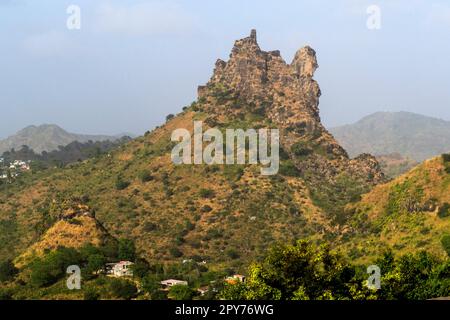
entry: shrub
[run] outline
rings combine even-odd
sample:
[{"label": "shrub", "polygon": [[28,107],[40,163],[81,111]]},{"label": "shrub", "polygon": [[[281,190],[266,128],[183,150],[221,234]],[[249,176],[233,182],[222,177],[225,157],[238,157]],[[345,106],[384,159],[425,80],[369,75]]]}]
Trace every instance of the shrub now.
[{"label": "shrub", "polygon": [[143,228],[144,231],[147,232],[151,232],[157,229],[157,225],[155,223],[149,222],[145,222]]},{"label": "shrub", "polygon": [[129,239],[121,239],[119,240],[118,249],[118,258],[121,260],[125,260],[134,261],[136,257],[136,250],[135,245],[133,241]]},{"label": "shrub", "polygon": [[0,263],[0,282],[4,282],[8,281],[13,280],[16,275],[19,271],[14,265],[11,260],[7,260],[5,261]]},{"label": "shrub", "polygon": [[290,161],[284,161],[280,164],[279,173],[282,175],[287,176],[291,176],[296,177],[294,176],[299,176],[300,173],[296,166]]},{"label": "shrub", "polygon": [[236,250],[232,249],[228,249],[226,252],[227,256],[232,259],[237,259],[241,256],[240,255]]},{"label": "shrub", "polygon": [[208,213],[206,212],[211,212],[213,210],[209,205],[205,205],[201,208],[201,212]]},{"label": "shrub", "polygon": [[138,177],[143,183],[151,181],[154,177],[147,171],[145,170],[141,172],[140,172],[138,176]]},{"label": "shrub", "polygon": [[194,295],[194,291],[189,286],[185,285],[175,285],[170,288],[169,293],[170,297],[175,300],[190,300],[192,299]]},{"label": "shrub", "polygon": [[113,295],[118,298],[122,299],[129,300],[136,296],[137,292],[137,290],[136,286],[132,283],[126,280],[118,279],[113,279],[111,283],[110,284],[110,288]]},{"label": "shrub", "polygon": [[0,301],[8,300],[12,300],[13,298],[13,293],[11,289],[7,288],[0,288]]},{"label": "shrub", "polygon": [[215,194],[213,190],[209,189],[201,188],[203,189],[200,189],[199,193],[200,197],[205,198],[210,198],[214,197]]},{"label": "shrub", "polygon": [[118,178],[116,182],[116,189],[118,190],[122,190],[127,189],[130,184],[130,182],[122,180],[121,178]]},{"label": "shrub", "polygon": [[95,254],[88,256],[87,261],[88,261],[86,270],[88,274],[89,273],[92,273],[103,269],[105,265],[106,261],[105,257],[103,255],[99,254]]},{"label": "shrub", "polygon": [[18,270],[14,265],[11,260],[7,260],[5,261],[0,263],[0,282],[4,282],[8,281],[13,280],[15,276],[18,272]]},{"label": "shrub", "polygon": [[90,301],[98,300],[100,298],[100,294],[93,288],[89,288],[84,291],[83,299],[86,300],[92,300]]},{"label": "shrub", "polygon": [[221,238],[222,236],[222,232],[224,231],[217,229],[209,229],[207,232],[206,237],[205,235],[204,240],[208,241],[208,240]]},{"label": "shrub", "polygon": [[183,254],[177,247],[173,247],[169,249],[169,253],[175,258],[178,258],[182,256]]},{"label": "shrub", "polygon": [[148,273],[150,271],[150,267],[146,261],[144,260],[140,260],[135,263],[135,264],[131,266],[132,272],[133,270],[133,276],[141,279],[145,277]]},{"label": "shrub", "polygon": [[439,208],[438,215],[440,218],[444,218],[450,216],[450,205],[449,203],[445,203]]},{"label": "shrub", "polygon": [[443,161],[446,162],[450,162],[450,153],[445,153],[447,154],[442,154]]},{"label": "shrub", "polygon": [[301,141],[296,143],[291,147],[291,151],[297,156],[306,156],[312,153],[312,149],[310,148],[309,147],[306,142]]},{"label": "shrub", "polygon": [[446,252],[449,257],[450,257],[450,236],[448,233],[441,238],[441,243],[443,248]]},{"label": "shrub", "polygon": [[166,122],[169,121],[174,118],[174,115],[172,114],[170,114],[166,116]]}]

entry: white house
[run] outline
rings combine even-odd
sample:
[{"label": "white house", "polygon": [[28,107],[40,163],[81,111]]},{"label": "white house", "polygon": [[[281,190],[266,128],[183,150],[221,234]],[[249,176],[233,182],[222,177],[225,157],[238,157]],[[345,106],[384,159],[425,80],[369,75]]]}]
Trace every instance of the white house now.
[{"label": "white house", "polygon": [[187,286],[189,282],[180,280],[173,279],[169,279],[167,280],[161,281],[160,283],[163,287],[163,289],[167,289],[173,286],[178,285],[183,285]]},{"label": "white house", "polygon": [[235,275],[227,277],[224,281],[230,284],[235,284],[239,282],[245,282],[246,277],[244,275],[236,274]]},{"label": "white house", "polygon": [[132,276],[133,276],[133,272],[131,268],[130,267],[135,263],[128,261],[121,261],[117,263],[110,263],[106,264],[106,270],[107,274],[112,275],[117,277]]}]

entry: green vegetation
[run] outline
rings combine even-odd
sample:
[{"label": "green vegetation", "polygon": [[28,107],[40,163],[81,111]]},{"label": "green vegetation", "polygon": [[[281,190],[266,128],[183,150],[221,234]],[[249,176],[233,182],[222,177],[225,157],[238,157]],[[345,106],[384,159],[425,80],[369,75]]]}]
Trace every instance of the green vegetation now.
[{"label": "green vegetation", "polygon": [[280,164],[279,170],[279,174],[286,176],[298,177],[300,174],[299,170],[297,168],[291,160],[285,160],[287,161],[282,161]]},{"label": "green vegetation", "polygon": [[170,288],[169,293],[169,297],[175,300],[192,300],[193,297],[195,293],[196,292],[189,287],[190,286],[184,285],[175,285]]},{"label": "green vegetation", "polygon": [[118,245],[118,258],[121,260],[125,260],[134,261],[136,258],[136,250],[135,245],[133,241],[129,239],[120,239]]},{"label": "green vegetation", "polygon": [[11,260],[5,260],[7,261],[0,262],[0,283],[6,282],[14,279],[14,278],[18,272],[18,269],[16,268]]},{"label": "green vegetation", "polygon": [[97,158],[122,145],[130,141],[130,137],[124,137],[115,141],[88,141],[84,143],[81,143],[77,141],[72,142],[65,146],[59,146],[58,149],[48,152],[37,153],[27,146],[22,146],[19,150],[12,149],[3,153],[0,157],[7,163],[8,163],[19,159],[25,161],[31,160],[31,169],[35,172],[51,168],[52,167],[63,167],[75,162],[79,162],[88,159]]},{"label": "green vegetation", "polygon": [[38,288],[51,285],[63,277],[66,273],[66,268],[71,265],[80,265],[82,261],[82,258],[79,252],[74,249],[68,248],[60,248],[55,251],[51,252],[43,258],[38,258],[31,263],[29,267],[31,272],[30,281],[31,285]]},{"label": "green vegetation", "polygon": [[423,194],[423,190],[419,188],[412,188],[412,181],[407,181],[393,186],[389,195],[389,199],[386,210],[388,214],[401,213],[411,213],[420,211],[420,204],[422,200]]},{"label": "green vegetation", "polygon": [[129,300],[135,297],[137,293],[137,289],[134,283],[131,282],[127,280],[121,279],[113,279],[110,283],[110,289],[115,298]]},{"label": "green vegetation", "polygon": [[122,180],[122,178],[118,178],[115,185],[117,190],[123,190],[127,188],[130,184],[130,182]]},{"label": "green vegetation", "polygon": [[446,202],[439,208],[438,215],[441,218],[445,218],[450,216],[450,204]]},{"label": "green vegetation", "polygon": [[296,143],[291,147],[291,151],[297,156],[302,157],[310,155],[313,151],[307,142],[302,141]]},{"label": "green vegetation", "polygon": [[255,263],[250,266],[248,273],[249,275],[245,283],[236,285],[227,285],[221,296],[225,299],[266,300],[299,300],[322,299],[350,299],[358,297],[370,298],[372,293],[361,284],[355,277],[355,269],[348,265],[337,255],[331,252],[328,246],[324,245],[317,248],[305,241],[299,241],[294,245],[280,245],[272,249],[261,263]]},{"label": "green vegetation", "polygon": [[141,182],[145,183],[153,180],[154,178],[149,171],[145,170],[144,170],[140,172],[138,177],[141,181]]},{"label": "green vegetation", "polygon": [[447,253],[450,258],[450,236],[448,233],[441,238],[441,243],[444,249]]},{"label": "green vegetation", "polygon": [[445,172],[449,174],[450,174],[450,153],[446,154],[442,154],[443,162],[444,162]]},{"label": "green vegetation", "polygon": [[279,245],[271,250],[262,262],[253,263],[248,270],[248,279],[243,283],[226,285],[220,296],[225,299],[266,300],[325,300],[402,299],[420,300],[450,295],[450,261],[443,262],[424,252],[406,255],[396,259],[390,251],[374,263],[379,266],[381,271],[381,289],[377,291],[365,286],[368,276],[363,268],[349,264],[344,258],[330,250],[328,245],[321,245],[317,247],[306,241],[299,241],[294,245]]},{"label": "green vegetation", "polygon": [[205,198],[213,198],[215,194],[213,190],[209,189],[201,188],[199,192],[200,197]]}]

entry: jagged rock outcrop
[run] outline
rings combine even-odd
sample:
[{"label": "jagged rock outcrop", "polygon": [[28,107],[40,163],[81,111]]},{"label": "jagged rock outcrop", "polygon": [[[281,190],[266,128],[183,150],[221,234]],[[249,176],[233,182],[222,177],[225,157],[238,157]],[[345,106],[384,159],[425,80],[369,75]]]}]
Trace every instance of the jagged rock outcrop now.
[{"label": "jagged rock outcrop", "polygon": [[228,61],[217,60],[213,74],[209,82],[204,86],[200,86],[198,92],[200,104],[209,115],[209,124],[221,124],[221,118],[242,117],[248,112],[262,115],[282,131],[281,143],[284,149],[291,154],[292,158],[299,170],[312,173],[308,175],[332,180],[344,172],[372,184],[383,181],[383,175],[375,158],[365,154],[350,161],[346,152],[321,124],[318,105],[321,93],[318,83],[313,79],[314,73],[318,67],[315,51],[308,46],[298,49],[291,64],[285,62],[278,51],[262,51],[257,42],[256,31],[252,30],[250,36],[236,41],[232,50]]}]

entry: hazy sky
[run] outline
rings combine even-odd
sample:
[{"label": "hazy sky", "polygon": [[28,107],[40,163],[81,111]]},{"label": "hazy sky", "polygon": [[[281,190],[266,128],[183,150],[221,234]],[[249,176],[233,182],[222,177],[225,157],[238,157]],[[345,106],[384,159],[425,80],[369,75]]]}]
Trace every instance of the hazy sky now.
[{"label": "hazy sky", "polygon": [[[408,0],[371,0],[250,1],[210,0],[187,1],[27,0],[0,0],[0,104],[1,116],[0,137],[5,137],[30,124],[55,123],[72,132],[113,134],[123,132],[141,133],[163,122],[166,115],[177,112],[195,99],[197,86],[208,81],[217,58],[227,59],[234,40],[247,36],[252,28],[257,28],[259,44],[263,50],[280,50],[285,60],[290,62],[297,49],[309,43],[316,51],[320,67],[316,74],[322,93],[320,108],[323,121],[327,127],[352,122],[367,114],[382,110],[406,110],[450,120],[450,1]],[[66,9],[71,3],[81,7],[81,30],[68,30]],[[369,16],[366,11],[369,5],[378,5],[381,10],[381,30],[369,30],[365,24]]]}]

